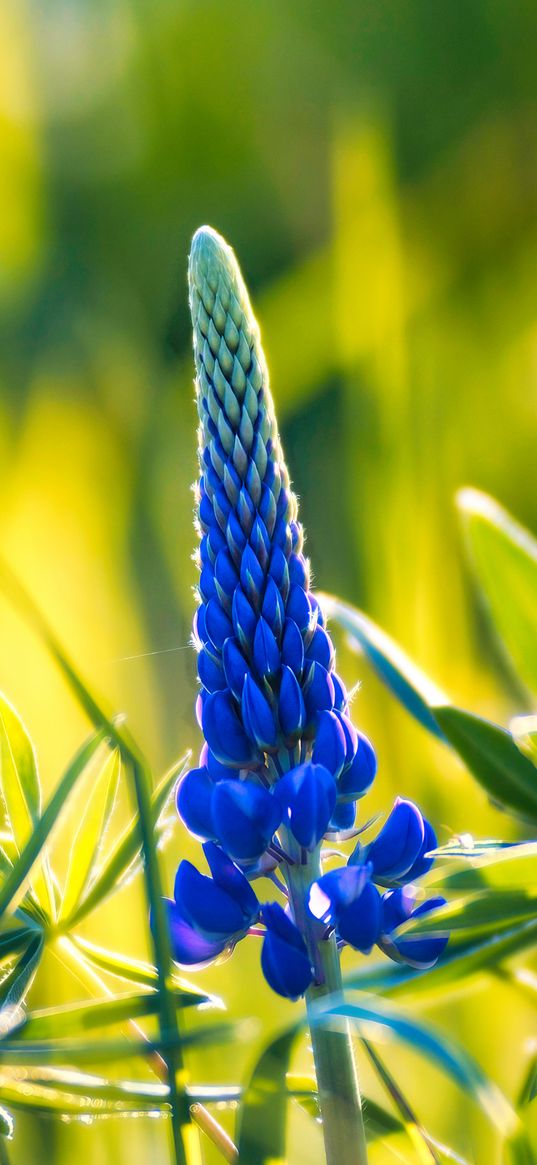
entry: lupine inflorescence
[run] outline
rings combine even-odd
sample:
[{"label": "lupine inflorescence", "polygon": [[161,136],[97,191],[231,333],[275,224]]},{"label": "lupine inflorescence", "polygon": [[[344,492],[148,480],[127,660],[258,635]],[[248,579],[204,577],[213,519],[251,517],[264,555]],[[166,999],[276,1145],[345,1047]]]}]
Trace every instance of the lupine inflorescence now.
[{"label": "lupine inflorescence", "polygon": [[[323,872],[322,842],[355,836],[356,803],[369,789],[377,772],[373,745],[351,722],[347,692],[335,669],[335,651],[321,609],[309,585],[309,564],[303,553],[303,533],[280,442],[258,329],[234,254],[217,233],[204,226],[194,236],[189,265],[190,301],[193,324],[199,430],[200,479],[196,494],[200,574],[194,632],[200,688],[196,710],[205,741],[198,765],[183,778],[176,795],[179,813],[189,830],[201,840],[212,877],[203,876],[189,861],[181,861],[168,911],[174,956],[180,964],[202,964],[227,951],[250,932],[263,935],[261,963],[267,981],[278,993],[295,999],[323,975],[315,952],[326,939],[367,953],[376,945],[393,958],[422,968],[435,962],[448,939],[398,937],[398,928],[412,916],[439,905],[439,898],[419,902],[415,881],[431,867],[435,833],[412,802],[398,799],[377,838],[365,846],[360,839],[346,864]],[[261,876],[273,881],[283,902],[260,903],[250,883]]]}]

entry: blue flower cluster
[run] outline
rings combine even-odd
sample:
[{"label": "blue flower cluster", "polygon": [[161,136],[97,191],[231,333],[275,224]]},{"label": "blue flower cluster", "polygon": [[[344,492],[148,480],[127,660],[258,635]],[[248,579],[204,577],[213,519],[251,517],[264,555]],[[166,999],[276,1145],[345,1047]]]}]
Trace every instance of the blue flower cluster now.
[{"label": "blue flower cluster", "polygon": [[[397,928],[413,915],[438,905],[438,898],[416,905],[415,881],[432,865],[427,853],[436,846],[435,834],[412,803],[399,800],[375,841],[364,847],[358,844],[346,866],[321,873],[322,840],[355,836],[356,803],[370,788],[377,769],[372,743],[351,722],[347,692],[335,669],[335,652],[319,605],[309,586],[309,563],[303,553],[303,533],[281,448],[258,330],[234,254],[216,232],[203,227],[194,237],[189,269],[199,419],[200,478],[197,496],[200,580],[194,634],[200,684],[197,711],[205,742],[198,765],[181,781],[177,796],[178,811],[191,833],[201,840],[212,877],[206,877],[187,861],[181,862],[169,911],[174,957],[184,965],[201,964],[227,952],[250,931],[263,936],[261,963],[267,981],[278,993],[296,999],[316,977],[315,945],[336,936],[338,942],[367,952],[377,943],[390,957],[423,967],[434,963],[447,940],[397,937]],[[300,920],[292,894],[285,894],[297,865],[312,873]],[[273,880],[289,903],[260,904],[250,882],[263,875]]]}]

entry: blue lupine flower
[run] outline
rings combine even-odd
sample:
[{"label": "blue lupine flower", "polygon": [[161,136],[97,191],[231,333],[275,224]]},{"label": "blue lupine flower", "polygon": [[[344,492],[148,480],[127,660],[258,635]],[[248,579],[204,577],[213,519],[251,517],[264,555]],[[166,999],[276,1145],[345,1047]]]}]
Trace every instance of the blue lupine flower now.
[{"label": "blue lupine flower", "polygon": [[[310,588],[310,568],[303,552],[304,537],[280,442],[259,332],[233,251],[207,226],[194,236],[189,268],[199,426],[199,481],[196,495],[199,542],[198,604],[193,627],[200,690],[195,710],[205,741],[198,766],[184,777],[177,792],[177,808],[189,831],[202,840],[213,878],[204,877],[189,862],[181,862],[176,879],[175,902],[168,905],[174,954],[182,962],[202,962],[233,946],[259,918],[259,905],[248,879],[272,874],[277,863],[290,892],[286,911],[276,904],[262,907],[264,974],[276,991],[295,999],[312,983],[316,944],[335,932],[338,940],[366,952],[377,942],[393,957],[415,961],[439,947],[416,947],[417,940],[397,936],[399,898],[380,897],[377,886],[396,888],[427,873],[437,838],[412,803],[398,800],[378,837],[366,847],[358,845],[348,865],[315,878],[322,859],[322,839],[353,834],[357,803],[370,788],[376,773],[376,755],[370,742],[351,722],[347,690],[335,671],[335,652],[321,609]],[[311,890],[301,872],[300,885],[314,913],[308,915],[305,901],[296,913],[295,864],[311,869]]]},{"label": "blue lupine flower", "polygon": [[295,1000],[304,993],[313,981],[314,975],[305,942],[297,927],[277,902],[262,907],[262,919],[267,927],[262,949],[261,962],[264,975],[272,989],[281,995]]},{"label": "blue lupine flower", "polygon": [[209,841],[203,847],[213,878],[203,875],[188,861],[180,862],[175,881],[175,901],[168,904],[172,948],[175,960],[184,964],[198,964],[213,958],[239,941],[258,918],[259,904],[256,895],[242,872],[218,846]]},{"label": "blue lupine flower", "polygon": [[379,892],[370,880],[370,868],[366,866],[346,866],[328,872],[311,885],[308,904],[310,911],[314,917],[336,931],[338,938],[364,953],[368,953],[380,938],[382,926],[382,902]]},{"label": "blue lupine flower", "polygon": [[447,945],[448,935],[416,937],[397,937],[396,929],[410,919],[427,913],[444,905],[446,900],[439,895],[426,900],[415,907],[416,891],[413,886],[405,886],[383,894],[382,905],[382,933],[379,944],[384,951],[397,961],[405,962],[417,968],[426,969],[434,965]]}]

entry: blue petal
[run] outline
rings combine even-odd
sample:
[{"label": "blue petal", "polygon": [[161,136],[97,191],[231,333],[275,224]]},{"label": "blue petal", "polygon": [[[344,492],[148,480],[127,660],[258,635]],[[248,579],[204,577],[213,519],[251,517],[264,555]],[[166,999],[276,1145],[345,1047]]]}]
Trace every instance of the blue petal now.
[{"label": "blue petal", "polygon": [[355,823],[356,815],[356,805],[354,801],[337,803],[330,821],[327,832],[332,833],[337,833],[352,829]]},{"label": "blue petal", "polygon": [[368,880],[368,872],[365,866],[347,866],[334,869],[323,875],[310,887],[308,905],[309,909],[313,916],[329,925],[336,925],[342,910],[348,906],[360,896]]},{"label": "blue petal", "polygon": [[206,842],[203,847],[204,853],[215,882],[224,890],[233,897],[241,909],[246,927],[252,925],[259,913],[259,904],[255,893],[243,873],[233,861],[225,854],[221,848],[211,842]]},{"label": "blue petal", "polygon": [[302,554],[291,554],[289,561],[289,575],[291,583],[301,586],[306,591],[308,586],[308,576],[309,574],[307,562]]},{"label": "blue petal", "polygon": [[312,614],[311,606],[307,594],[301,586],[293,584],[290,588],[286,609],[287,614],[297,625],[301,632],[305,632],[310,626]]},{"label": "blue petal", "polygon": [[300,845],[309,850],[313,850],[325,834],[336,803],[336,785],[332,775],[325,766],[308,762],[288,771],[276,784],[274,794],[281,804],[284,815],[284,823],[288,825],[293,835]]},{"label": "blue petal", "polygon": [[289,666],[294,673],[300,678],[304,665],[304,646],[302,636],[298,627],[294,620],[287,617],[285,620],[282,641],[282,660],[285,665]]},{"label": "blue petal", "polygon": [[239,578],[228,549],[224,548],[219,551],[216,559],[214,571],[216,580],[225,594],[231,597],[238,584]]},{"label": "blue petal", "polygon": [[205,743],[200,754],[200,767],[205,766],[214,781],[225,779],[231,775],[236,775],[236,770],[233,766],[226,765],[217,760],[207,744]]},{"label": "blue petal", "polygon": [[325,668],[315,660],[309,668],[306,683],[304,689],[306,711],[308,724],[314,723],[318,711],[333,710],[335,692],[331,677]]},{"label": "blue petal", "polygon": [[250,545],[246,545],[241,558],[240,569],[240,578],[242,586],[249,600],[257,608],[260,602],[263,589],[265,576],[262,568],[255,554]]},{"label": "blue petal", "polygon": [[267,579],[265,593],[262,605],[261,612],[264,617],[271,628],[277,640],[279,640],[281,635],[285,614],[285,610],[282,597],[273,578],[269,576]]},{"label": "blue petal", "polygon": [[359,732],[357,749],[353,760],[342,776],[339,786],[341,794],[349,794],[357,798],[363,796],[372,785],[377,771],[377,761],[375,752],[370,741],[363,733]]},{"label": "blue petal", "polygon": [[397,798],[393,808],[379,835],[367,850],[367,860],[373,864],[373,879],[381,884],[388,885],[399,880],[408,873],[421,850],[424,839],[424,830],[423,819],[419,810],[412,802]]},{"label": "blue petal", "polygon": [[377,890],[371,883],[367,882],[358,898],[340,911],[337,926],[340,937],[356,949],[364,953],[368,953],[378,940],[381,931],[382,919],[382,907],[380,895]]},{"label": "blue petal", "polygon": [[338,717],[331,711],[325,710],[319,713],[317,719],[315,741],[312,757],[313,763],[324,764],[336,779],[342,771],[346,756],[346,737]]},{"label": "blue petal", "polygon": [[245,730],[250,740],[263,750],[271,750],[277,746],[278,736],[278,729],[274,712],[268,702],[255,682],[247,674],[244,684],[242,698],[242,715]]},{"label": "blue petal", "polygon": [[280,906],[275,903],[263,908],[263,920],[267,928],[263,944],[261,958],[262,969],[267,982],[275,992],[287,998],[295,1000],[305,993],[313,980],[313,972],[305,943],[295,924],[287,917]]},{"label": "blue petal", "polygon": [[226,679],[222,666],[205,647],[199,653],[197,659],[197,668],[199,678],[203,686],[208,692],[212,692],[226,688]]},{"label": "blue petal", "polygon": [[382,896],[383,914],[382,930],[383,934],[388,934],[410,918],[416,899],[416,893],[411,886],[405,885],[394,890],[388,891]]},{"label": "blue petal", "polygon": [[228,940],[209,940],[196,932],[183,918],[180,910],[175,902],[169,899],[164,899],[167,910],[171,946],[173,959],[178,963],[184,966],[202,966],[210,962],[224,950],[228,944]]},{"label": "blue petal", "polygon": [[[289,593],[289,575],[287,559],[283,551],[280,546],[276,544],[272,549],[269,570],[269,574],[274,580],[282,596],[285,603]],[[275,542],[277,537],[277,530],[276,527],[273,536]]]},{"label": "blue petal", "polygon": [[[400,959],[416,968],[427,969],[434,965],[445,948],[449,940],[449,934],[419,938],[406,937],[398,938],[394,935],[389,943],[382,947],[393,958],[395,953],[391,949],[391,943]],[[445,904],[445,899],[440,896],[425,901],[410,914],[411,918],[427,913]]]},{"label": "blue petal", "polygon": [[210,878],[202,874],[188,861],[183,860],[179,865],[175,880],[174,895],[179,910],[185,921],[205,938],[211,941],[225,939],[226,943],[233,935],[244,931],[244,917],[240,906],[229,893]]},{"label": "blue petal", "polygon": [[205,619],[205,625],[207,634],[217,650],[221,651],[225,639],[233,634],[233,627],[228,617],[225,613],[218,599],[212,597],[206,606]]},{"label": "blue petal", "polygon": [[288,746],[294,744],[301,734],[304,726],[305,716],[304,701],[299,683],[293,671],[287,666],[283,666],[279,698],[278,711],[279,720],[283,735]]},{"label": "blue petal", "polygon": [[237,699],[241,699],[245,676],[251,671],[246,661],[236,638],[232,637],[225,640],[222,653],[225,678],[228,686],[233,694]]},{"label": "blue petal", "polygon": [[243,647],[249,647],[252,643],[257,621],[256,615],[250,603],[240,587],[234,593],[232,604],[232,612],[233,628]]},{"label": "blue petal", "polygon": [[216,784],[212,805],[214,833],[219,839],[226,853],[235,860],[250,860],[258,858],[265,852],[270,841],[281,820],[281,811],[279,805],[267,790],[248,781],[227,780]]},{"label": "blue petal", "polygon": [[215,584],[214,574],[212,566],[209,564],[205,564],[201,572],[199,582],[199,590],[204,602],[207,602],[217,594]]},{"label": "blue petal", "polygon": [[434,863],[434,858],[424,856],[437,848],[437,838],[434,830],[430,823],[425,819],[423,819],[424,829],[424,840],[418,856],[408,872],[406,876],[410,882],[415,880],[427,873]]},{"label": "blue petal", "polygon": [[205,738],[211,750],[220,762],[241,767],[249,767],[259,761],[259,756],[252,741],[248,739],[234,707],[230,693],[226,691],[208,695],[202,711],[202,725]]},{"label": "blue petal", "polygon": [[334,649],[330,638],[327,632],[322,627],[318,626],[315,630],[312,638],[308,646],[306,656],[307,661],[313,662],[315,660],[321,664],[329,672],[334,665]]},{"label": "blue petal", "polygon": [[262,568],[265,569],[268,563],[270,548],[270,539],[263,519],[257,513],[249,538],[253,550]]},{"label": "blue petal", "polygon": [[336,712],[344,732],[346,740],[346,765],[350,765],[355,757],[358,744],[358,734],[350,718],[344,713]]},{"label": "blue petal", "polygon": [[335,708],[339,711],[344,712],[348,705],[348,694],[345,686],[337,674],[333,671],[332,676],[335,692]]},{"label": "blue petal", "polygon": [[176,797],[177,810],[185,825],[192,834],[203,840],[213,839],[217,836],[214,832],[212,821],[212,800],[215,786],[205,766],[188,772],[178,785]]},{"label": "blue petal", "polygon": [[253,659],[255,667],[260,679],[270,679],[278,673],[281,661],[280,652],[273,632],[262,615],[258,621],[254,637],[253,650]]}]

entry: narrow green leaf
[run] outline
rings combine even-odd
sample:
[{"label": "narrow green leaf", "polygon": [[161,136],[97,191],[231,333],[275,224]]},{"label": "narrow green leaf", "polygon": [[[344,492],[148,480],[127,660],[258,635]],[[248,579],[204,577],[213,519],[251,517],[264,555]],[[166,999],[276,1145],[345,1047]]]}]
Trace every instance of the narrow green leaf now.
[{"label": "narrow green leaf", "polygon": [[406,654],[394,640],[361,611],[333,596],[323,594],[319,596],[323,608],[347,633],[352,644],[363,652],[381,679],[396,697],[417,720],[435,736],[443,735],[432,710],[438,705],[444,705],[450,702],[446,696]]},{"label": "narrow green leaf", "polygon": [[518,748],[510,732],[499,726],[463,710],[448,706],[435,709],[435,716],[447,738],[494,802],[533,820],[537,820],[537,767]]},{"label": "narrow green leaf", "polygon": [[64,774],[26,843],[22,848],[17,860],[10,870],[0,888],[0,916],[10,907],[20,888],[31,873],[34,864],[37,860],[57,823],[72,790],[103,739],[102,732],[91,736],[74,757]]},{"label": "narrow green leaf", "polygon": [[[116,892],[133,874],[136,863],[141,861],[142,836],[139,815],[135,814],[124,831],[102,863],[100,869],[87,893],[66,920],[66,925],[71,927],[77,924],[108,896]],[[157,844],[159,832],[158,823],[177,782],[185,768],[187,758],[183,756],[161,780],[151,796],[151,809],[155,844]]]},{"label": "narrow green leaf", "polygon": [[537,694],[537,540],[491,497],[474,489],[463,489],[458,495],[457,499],[474,570],[492,620],[516,673],[533,693]]},{"label": "narrow green leaf", "polygon": [[[41,792],[34,748],[26,728],[8,700],[0,692],[0,788],[16,853],[20,853],[38,825],[41,809]],[[46,860],[34,874],[33,888],[40,906],[47,912],[54,914],[54,895]]]},{"label": "narrow green leaf", "polygon": [[121,763],[119,750],[115,748],[104,757],[96,772],[93,767],[86,771],[87,794],[82,814],[72,842],[69,864],[63,892],[60,914],[60,920],[66,919],[73,912],[91,881],[93,871],[99,858],[103,846],[105,834],[116,799],[119,780]]},{"label": "narrow green leaf", "polygon": [[474,975],[493,970],[501,960],[514,956],[537,944],[537,920],[517,925],[499,935],[487,936],[465,942],[459,946],[449,946],[437,965],[430,970],[420,971],[404,965],[386,962],[361,965],[359,969],[345,976],[344,985],[389,996],[396,995],[410,996],[430,994],[440,990],[443,998],[450,989],[457,990],[466,979]]},{"label": "narrow green leaf", "polygon": [[390,1001],[361,993],[354,999],[342,999],[338,1002],[327,1001],[323,1006],[316,1005],[316,1022],[323,1023],[342,1017],[349,1018],[356,1024],[361,1036],[373,1043],[394,1039],[423,1055],[433,1063],[479,1105],[491,1121],[504,1135],[515,1131],[519,1126],[518,1118],[507,1100],[495,1084],[490,1081],[466,1050],[432,1027],[397,1008]]},{"label": "narrow green leaf", "polygon": [[515,716],[511,721],[509,727],[518,748],[537,766],[537,715]]},{"label": "narrow green leaf", "polygon": [[493,890],[523,890],[537,883],[537,842],[527,842],[490,849],[479,856],[465,855],[463,865],[454,870],[444,863],[431,871],[427,883],[427,888],[434,886],[448,892],[486,889]]},{"label": "narrow green leaf", "polygon": [[[124,955],[100,947],[76,935],[71,935],[70,939],[87,963],[93,967],[124,980],[135,983],[141,986],[153,989],[158,988],[158,974],[156,968],[148,964]],[[174,972],[170,981],[174,990],[181,990],[195,995],[198,1004],[211,1004],[222,1009],[223,1005],[219,997],[207,995],[203,990],[180,977]]]},{"label": "narrow green leaf", "polygon": [[422,1126],[398,1083],[378,1053],[367,1040],[362,1040],[362,1044],[371,1063],[388,1095],[402,1118],[401,1127],[407,1134],[416,1149],[417,1156],[422,1165],[440,1165],[438,1157],[425,1130]]},{"label": "narrow green leaf", "polygon": [[513,1136],[508,1139],[505,1146],[505,1161],[511,1165],[537,1165],[537,1159],[534,1153],[526,1131],[522,1128],[515,1132]]},{"label": "narrow green leaf", "polygon": [[[94,1000],[36,1011],[31,1013],[12,1039],[21,1042],[43,1040],[58,1040],[64,1038],[70,1038],[98,1029],[157,1014],[159,1003],[158,994],[153,992],[142,994],[123,994],[102,1000]],[[174,989],[173,994],[176,1007],[180,1009],[199,1005],[199,997],[196,993]]]},{"label": "narrow green leaf", "polygon": [[160,1053],[164,1056],[177,1046],[194,1047],[221,1045],[238,1038],[239,1025],[221,1024],[181,1035],[169,1034],[153,1039],[139,1041],[123,1039],[82,1042],[79,1037],[74,1039],[25,1041],[6,1039],[0,1041],[0,1065],[27,1065],[64,1064],[79,1066],[86,1064],[111,1063],[115,1064],[127,1059],[151,1057],[155,1053]]},{"label": "narrow green leaf", "polygon": [[[372,1142],[404,1131],[404,1126],[401,1121],[377,1102],[366,1096],[362,1096],[362,1105],[367,1141]],[[310,1117],[319,1121],[321,1116],[315,1079],[288,1072],[286,1078],[287,1092]]]},{"label": "narrow green leaf", "polygon": [[523,890],[503,890],[481,891],[456,899],[439,908],[413,918],[397,929],[397,936],[411,936],[452,933],[456,930],[464,930],[473,936],[492,930],[497,930],[499,926],[510,927],[521,921],[533,919],[537,913],[537,882]]},{"label": "narrow green leaf", "polygon": [[31,986],[44,949],[44,935],[34,932],[21,956],[15,963],[0,985],[0,1003],[2,1014],[1,1028],[5,1032],[8,1013],[13,1012],[13,1022],[19,1022],[22,1017],[21,1005],[24,1001],[25,997]]}]

